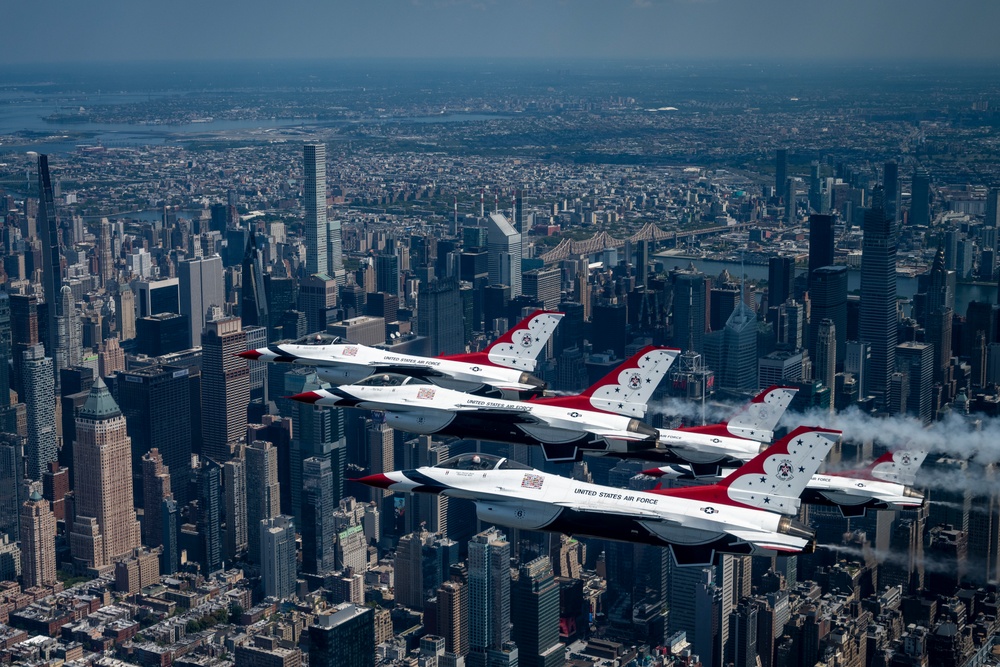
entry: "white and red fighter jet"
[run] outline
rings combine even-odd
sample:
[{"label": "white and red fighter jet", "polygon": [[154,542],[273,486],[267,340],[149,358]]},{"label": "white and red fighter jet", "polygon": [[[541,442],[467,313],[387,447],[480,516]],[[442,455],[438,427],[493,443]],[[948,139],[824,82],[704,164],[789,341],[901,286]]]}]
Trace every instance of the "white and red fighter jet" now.
[{"label": "white and red fighter jet", "polygon": [[505,458],[481,454],[463,454],[435,466],[370,475],[356,481],[387,490],[443,494],[475,501],[479,519],[506,526],[670,547],[678,564],[712,564],[716,553],[759,554],[775,551],[791,553],[810,552],[813,546],[813,532],[798,521],[779,512],[799,507],[799,496],[839,437],[841,432],[820,428],[800,427],[718,484],[670,490],[634,491],[586,483],[546,473]]},{"label": "white and red fighter jet", "polygon": [[238,353],[240,357],[253,361],[300,364],[314,366],[321,381],[337,385],[352,384],[377,374],[391,373],[424,379],[434,385],[466,392],[493,392],[508,398],[528,397],[540,394],[545,389],[545,382],[533,375],[537,359],[564,314],[539,310],[527,317],[481,352],[435,357],[408,355],[348,342],[332,336],[318,335],[308,336],[293,343],[282,343]]}]

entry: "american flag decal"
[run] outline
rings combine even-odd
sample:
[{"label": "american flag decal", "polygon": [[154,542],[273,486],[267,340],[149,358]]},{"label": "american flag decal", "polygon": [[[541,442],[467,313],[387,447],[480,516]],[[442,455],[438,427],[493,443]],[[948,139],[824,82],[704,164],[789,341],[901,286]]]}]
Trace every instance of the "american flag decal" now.
[{"label": "american flag decal", "polygon": [[527,473],[523,477],[521,485],[523,488],[540,489],[544,482],[544,476],[528,473]]},{"label": "american flag decal", "polygon": [[343,351],[344,356],[356,356],[357,352],[358,351],[356,347],[346,347]]},{"label": "american flag decal", "polygon": [[420,388],[417,393],[417,399],[433,399],[435,394],[435,390],[430,388]]}]

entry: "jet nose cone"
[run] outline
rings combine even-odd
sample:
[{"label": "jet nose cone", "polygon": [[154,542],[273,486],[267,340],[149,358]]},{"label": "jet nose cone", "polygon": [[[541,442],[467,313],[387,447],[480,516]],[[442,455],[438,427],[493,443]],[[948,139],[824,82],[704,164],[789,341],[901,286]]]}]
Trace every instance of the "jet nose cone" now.
[{"label": "jet nose cone", "polygon": [[310,404],[314,404],[322,398],[322,395],[314,391],[309,391],[286,397],[299,402]]},{"label": "jet nose cone", "polygon": [[642,471],[642,474],[653,477],[661,477],[664,475],[663,471],[659,468],[650,468]]},{"label": "jet nose cone", "polygon": [[391,485],[396,482],[384,474],[379,473],[355,479],[358,482],[370,486],[383,489],[389,489]]},{"label": "jet nose cone", "polygon": [[241,352],[237,353],[235,356],[254,361],[259,360],[263,354],[257,350],[248,350]]}]

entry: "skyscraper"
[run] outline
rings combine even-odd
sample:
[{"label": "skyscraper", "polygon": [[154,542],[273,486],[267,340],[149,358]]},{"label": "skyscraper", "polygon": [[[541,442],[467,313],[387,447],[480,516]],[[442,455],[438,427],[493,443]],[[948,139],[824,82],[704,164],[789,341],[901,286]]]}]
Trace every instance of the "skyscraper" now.
[{"label": "skyscraper", "polygon": [[132,442],[132,459],[134,467],[141,468],[141,457],[155,448],[158,452],[170,474],[170,490],[180,506],[185,506],[190,498],[188,490],[190,475],[192,446],[191,417],[191,381],[188,369],[177,369],[154,365],[123,372],[119,377],[117,392],[121,410],[126,418],[128,432]]},{"label": "skyscraper", "polygon": [[348,603],[343,603],[332,609],[323,610],[316,614],[314,622],[308,629],[310,643],[309,656],[310,667],[374,667],[376,652],[374,613],[371,608]]},{"label": "skyscraper", "polygon": [[987,195],[984,223],[987,227],[1000,228],[1000,188],[994,187],[989,189]]},{"label": "skyscraper", "polygon": [[76,419],[76,440],[74,451],[76,520],[69,540],[74,559],[88,567],[101,569],[128,555],[141,544],[140,529],[133,507],[133,498],[130,439],[127,434],[125,419],[102,379],[98,378],[92,387],[88,398]]},{"label": "skyscraper", "polygon": [[246,409],[249,402],[250,388],[249,368],[246,360],[235,355],[246,350],[246,334],[242,331],[241,318],[231,317],[207,323],[203,341],[202,390],[203,420],[202,425],[203,455],[225,461],[231,456],[235,445],[246,433],[247,420]]},{"label": "skyscraper", "polygon": [[10,299],[6,291],[0,289],[0,430],[4,430],[5,412],[10,404],[11,376],[11,363],[19,363],[16,359],[12,357],[12,333]]},{"label": "skyscraper", "polygon": [[395,296],[399,296],[400,292],[399,279],[399,258],[393,254],[380,254],[375,256],[374,260],[375,276],[375,291]]},{"label": "skyscraper", "polygon": [[511,609],[510,586],[510,546],[504,534],[493,527],[474,536],[468,546],[469,580],[469,624],[470,652],[467,658],[468,667],[484,667],[492,662],[491,658],[510,640],[510,613]]},{"label": "skyscraper", "polygon": [[673,346],[686,351],[694,351],[702,353],[706,326],[706,297],[707,289],[705,275],[695,270],[672,271],[673,291]]},{"label": "skyscraper", "polygon": [[411,609],[420,610],[424,608],[426,588],[424,574],[425,568],[424,555],[433,540],[433,534],[425,530],[420,530],[401,536],[397,544],[395,566],[396,602]]},{"label": "skyscraper", "polygon": [[512,638],[519,648],[519,666],[524,667],[556,667],[564,664],[565,646],[559,642],[560,617],[559,583],[555,580],[550,560],[546,555],[535,559],[521,566],[518,581],[511,588],[511,607],[517,611],[513,616]]},{"label": "skyscraper", "polygon": [[818,268],[834,264],[835,246],[833,217],[829,215],[811,214],[809,220],[810,233],[809,238],[809,249],[808,270],[810,276]]},{"label": "skyscraper", "polygon": [[488,234],[488,264],[489,284],[494,285],[508,285],[511,289],[510,298],[520,296],[522,291],[521,276],[522,242],[521,234],[516,231],[504,215],[497,213],[492,213],[488,218],[487,226]]},{"label": "skyscraper", "polygon": [[917,167],[913,173],[911,189],[911,206],[909,216],[910,225],[926,227],[930,225],[930,174],[925,168]]},{"label": "skyscraper", "polygon": [[205,258],[195,258],[178,263],[178,270],[180,297],[180,314],[188,316],[189,320],[191,347],[201,346],[202,333],[210,320],[213,308],[223,308],[225,304],[225,286],[223,262],[220,256],[215,255]]},{"label": "skyscraper", "polygon": [[23,368],[24,352],[29,348],[40,343],[39,324],[38,301],[35,295],[14,294],[9,296],[10,309],[12,365],[11,388],[21,396],[25,394],[23,378]]},{"label": "skyscraper", "polygon": [[20,519],[21,574],[24,588],[39,586],[48,586],[56,583],[56,552],[55,547],[56,519],[49,507],[49,501],[44,499],[36,489],[21,507]]},{"label": "skyscraper", "polygon": [[328,259],[328,243],[329,229],[327,221],[326,182],[326,147],[324,143],[304,144],[304,197],[306,252],[306,273],[311,274],[329,274]]},{"label": "skyscraper", "polygon": [[107,218],[101,218],[98,242],[98,261],[100,280],[100,286],[107,288],[113,280],[114,282],[115,270],[111,246],[111,227]]},{"label": "skyscraper", "polygon": [[895,161],[890,161],[883,164],[883,175],[884,205],[887,217],[895,223],[897,228],[897,233],[902,221],[900,208],[901,190],[901,184],[899,178],[899,166]]},{"label": "skyscraper", "polygon": [[57,359],[61,359],[59,369],[71,368],[80,364],[82,353],[82,337],[81,324],[73,297],[72,289],[67,285],[62,285],[59,296],[60,301],[59,310],[60,314],[57,318],[57,333],[56,337],[57,353]]},{"label": "skyscraper", "polygon": [[198,502],[198,515],[197,526],[200,542],[200,552],[198,560],[204,573],[214,573],[222,568],[223,551],[221,526],[222,520],[221,502],[222,484],[222,466],[213,460],[204,458],[197,472]]},{"label": "skyscraper", "polygon": [[241,458],[232,458],[223,464],[223,479],[225,506],[226,528],[224,543],[224,550],[225,558],[229,560],[237,559],[246,551],[248,538],[247,513],[247,493],[245,460]]},{"label": "skyscraper", "polygon": [[443,583],[436,591],[437,604],[436,608],[437,634],[445,638],[447,652],[455,655],[462,656],[467,654],[469,649],[469,586],[459,581],[451,580]]},{"label": "skyscraper", "polygon": [[794,257],[777,256],[769,258],[768,285],[767,299],[769,308],[774,308],[779,306],[794,295],[794,286],[795,270]]},{"label": "skyscraper", "polygon": [[857,385],[859,398],[864,398],[868,396],[868,379],[870,372],[870,360],[871,356],[869,343],[857,341],[848,341],[845,346],[845,352],[844,371],[854,375]]},{"label": "skyscraper", "polygon": [[898,345],[895,350],[896,370],[908,374],[909,393],[906,400],[906,411],[921,420],[924,425],[929,425],[934,417],[932,393],[934,358],[933,346],[925,343],[907,342]]},{"label": "skyscraper", "polygon": [[280,488],[278,480],[278,450],[271,442],[256,440],[245,449],[247,472],[247,496],[248,554],[251,561],[260,563],[260,535],[259,526],[261,522],[280,514]]},{"label": "skyscraper", "polygon": [[311,574],[322,575],[329,573],[336,569],[334,509],[340,498],[334,498],[334,477],[329,458],[309,457],[302,462],[302,481],[303,485],[300,533],[302,537],[303,571]]},{"label": "skyscraper", "polygon": [[325,331],[328,323],[332,320],[330,313],[334,311],[337,303],[338,287],[336,281],[330,276],[326,274],[310,274],[300,281],[298,295],[298,309],[306,314],[308,332],[320,332]]},{"label": "skyscraper", "polygon": [[38,180],[39,202],[36,220],[42,247],[43,292],[46,306],[46,340],[43,341],[46,351],[54,361],[52,370],[57,383],[59,370],[64,366],[56,353],[57,345],[57,317],[59,313],[62,278],[59,231],[48,162],[48,155],[38,154]]},{"label": "skyscraper", "polygon": [[787,149],[777,149],[775,156],[775,193],[778,198],[784,195],[784,190],[787,178]]},{"label": "skyscraper", "polygon": [[716,377],[720,387],[737,391],[751,392],[757,389],[757,335],[758,331],[756,315],[740,298],[721,331],[715,331],[705,335],[706,360],[710,368],[716,370]]},{"label": "skyscraper", "polygon": [[809,286],[811,305],[811,312],[809,328],[809,346],[810,356],[815,359],[817,351],[818,331],[821,321],[827,317],[835,324],[836,340],[836,359],[842,361],[845,355],[847,317],[848,268],[844,266],[823,266],[811,272]]},{"label": "skyscraper", "polygon": [[25,453],[27,464],[26,474],[29,479],[40,480],[49,463],[58,459],[58,450],[55,421],[55,383],[52,368],[52,359],[46,356],[42,344],[36,344],[23,351],[22,371],[26,409],[28,438]]},{"label": "skyscraper", "polygon": [[143,544],[151,548],[159,546],[163,543],[163,523],[161,512],[164,500],[171,497],[171,480],[168,468],[164,465],[162,457],[158,449],[153,448],[141,457],[144,509],[142,527]]},{"label": "skyscraper", "polygon": [[328,237],[327,235],[328,258],[327,264],[329,273],[335,280],[338,286],[344,286],[347,281],[347,275],[344,267],[342,245],[342,223],[340,219],[328,220],[327,227]]},{"label": "skyscraper", "polygon": [[281,599],[292,597],[296,589],[296,556],[294,519],[286,515],[279,515],[259,523],[261,551],[261,569],[265,595]]},{"label": "skyscraper", "polygon": [[815,347],[816,351],[814,378],[819,379],[826,386],[831,388],[835,387],[834,380],[836,372],[837,354],[836,325],[830,318],[823,318],[817,323]]},{"label": "skyscraper", "polygon": [[438,280],[434,280],[428,284],[422,282],[419,288],[417,322],[417,334],[429,338],[429,356],[458,354],[465,352],[465,341],[462,311],[462,305],[458,281],[454,277]]},{"label": "skyscraper", "polygon": [[896,270],[896,247],[895,225],[885,214],[882,189],[876,186],[873,196],[873,206],[864,214],[862,250],[861,285],[861,306],[859,333],[861,340],[871,345],[871,372],[867,384],[869,393],[875,396],[877,405],[884,409],[890,402],[890,377],[895,370],[895,355],[897,335]]},{"label": "skyscraper", "polygon": [[240,315],[245,327],[255,326],[270,327],[268,301],[265,290],[264,269],[262,254],[257,244],[257,232],[251,232],[248,237],[242,265],[242,277]]},{"label": "skyscraper", "polygon": [[21,510],[21,490],[23,486],[24,450],[25,438],[12,434],[0,435],[0,542],[6,536],[12,542],[16,542],[19,538],[19,514]]}]

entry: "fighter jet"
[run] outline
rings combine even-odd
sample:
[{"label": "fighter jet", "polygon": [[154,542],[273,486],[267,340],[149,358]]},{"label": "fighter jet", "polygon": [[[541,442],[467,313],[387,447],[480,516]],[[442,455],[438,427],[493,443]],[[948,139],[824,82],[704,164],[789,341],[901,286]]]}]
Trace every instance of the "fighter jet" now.
[{"label": "fighter jet", "polygon": [[679,350],[649,346],[643,349],[580,395],[536,398],[525,401],[513,401],[479,396],[430,385],[425,378],[387,374],[371,377],[359,383],[303,393],[290,397],[295,400],[320,406],[345,407],[384,411],[386,424],[404,431],[421,434],[437,434],[499,442],[541,446],[549,460],[577,461],[582,451],[612,451],[625,454],[653,449],[658,439],[658,431],[632,415],[645,414],[647,401],[678,354]]},{"label": "fighter jet", "polygon": [[[911,488],[917,470],[927,455],[924,450],[888,452],[865,469],[813,475],[802,494],[802,502],[813,505],[837,506],[844,517],[858,517],[873,509],[910,509],[921,506],[925,500],[923,494]],[[681,479],[694,479],[690,466],[672,465],[644,470],[644,474],[660,478]],[[734,469],[725,469],[722,477],[733,474]]]},{"label": "fighter jet", "polygon": [[509,459],[482,454],[463,454],[432,467],[375,474],[356,480],[368,485],[389,490],[443,494],[475,501],[479,519],[506,526],[670,547],[678,564],[712,564],[716,553],[749,554],[757,555],[775,551],[793,553],[812,551],[814,533],[806,526],[778,511],[799,506],[798,496],[840,436],[840,432],[819,428],[800,427],[718,484],[671,490],[633,491],[582,482],[539,471]]},{"label": "fighter jet", "polygon": [[728,421],[705,426],[682,427],[674,429],[659,429],[659,444],[655,450],[643,453],[642,458],[658,462],[687,464],[695,476],[718,476],[723,465],[737,466],[751,459],[766,448],[774,438],[774,430],[797,391],[796,388],[773,386],[761,392]]},{"label": "fighter jet", "polygon": [[282,362],[314,366],[321,382],[338,385],[355,383],[377,374],[392,373],[425,379],[432,384],[456,390],[508,398],[525,398],[540,394],[546,386],[545,382],[531,374],[535,367],[538,354],[545,346],[563,314],[539,310],[527,317],[481,352],[461,354],[432,358],[398,353],[347,342],[339,338],[322,334],[307,336],[292,343],[283,343],[238,353],[238,356],[254,361]]}]

